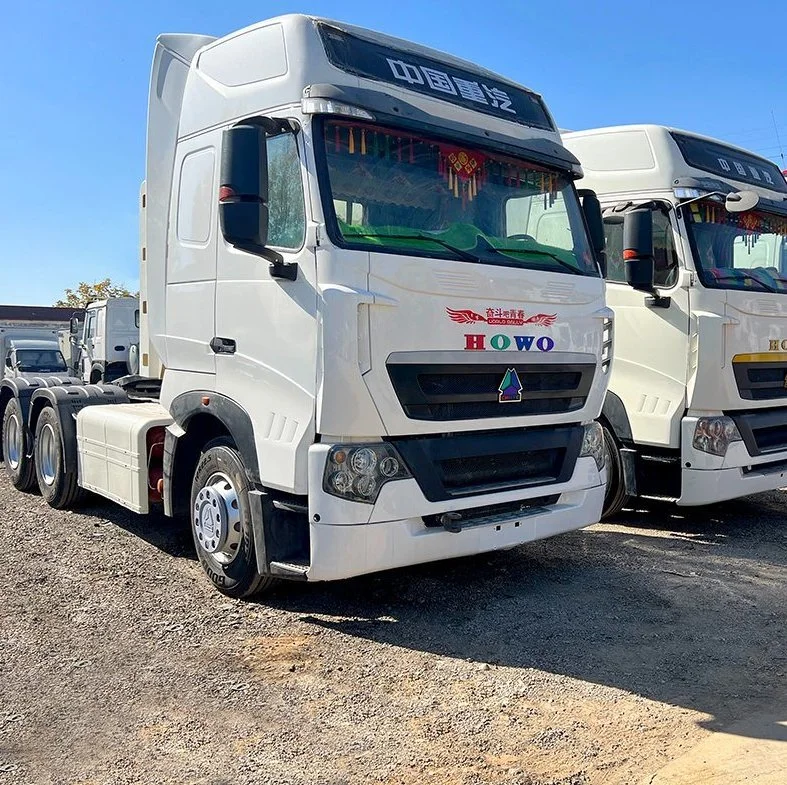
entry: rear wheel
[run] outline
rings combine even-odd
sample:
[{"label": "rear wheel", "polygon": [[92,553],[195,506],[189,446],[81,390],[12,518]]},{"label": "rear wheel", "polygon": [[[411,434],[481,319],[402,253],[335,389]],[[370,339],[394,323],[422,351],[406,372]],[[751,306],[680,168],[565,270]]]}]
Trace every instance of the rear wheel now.
[{"label": "rear wheel", "polygon": [[63,435],[58,415],[52,407],[46,407],[40,414],[36,425],[34,450],[35,462],[35,471],[39,488],[44,499],[51,506],[58,509],[69,508],[79,501],[85,492],[78,486],[76,468],[66,467],[64,457]]},{"label": "rear wheel", "polygon": [[13,485],[18,489],[24,491],[30,490],[35,486],[36,480],[34,464],[29,452],[29,434],[25,426],[18,400],[12,398],[8,403],[5,410],[2,423],[2,440],[4,461],[7,473]]},{"label": "rear wheel", "polygon": [[190,512],[191,528],[200,563],[215,587],[224,594],[237,598],[249,597],[267,590],[276,582],[272,577],[258,574],[249,498],[250,488],[241,456],[227,437],[221,437],[206,444],[196,468],[192,484]]},{"label": "rear wheel", "polygon": [[619,513],[630,498],[626,492],[623,465],[618,444],[613,433],[606,424],[602,423],[604,442],[604,448],[607,476],[607,482],[602,515],[602,519],[607,519]]}]

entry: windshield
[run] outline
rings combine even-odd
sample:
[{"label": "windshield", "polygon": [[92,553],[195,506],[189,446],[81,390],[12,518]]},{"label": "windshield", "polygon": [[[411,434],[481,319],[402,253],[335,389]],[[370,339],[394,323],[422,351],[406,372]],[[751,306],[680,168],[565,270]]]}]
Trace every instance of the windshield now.
[{"label": "windshield", "polygon": [[468,262],[493,264],[593,276],[600,275],[589,247],[576,193],[570,180],[561,174],[520,159],[383,126],[333,119],[322,122],[335,240],[339,245],[413,255],[445,257]]},{"label": "windshield", "polygon": [[19,371],[24,372],[58,372],[67,370],[65,361],[60,351],[56,350],[48,350],[27,349],[16,351],[16,364]]},{"label": "windshield", "polygon": [[691,220],[687,222],[692,240],[698,271],[704,286],[716,288],[787,292],[787,217],[756,211],[736,214],[727,212],[723,206],[713,202],[703,201],[689,205]]}]

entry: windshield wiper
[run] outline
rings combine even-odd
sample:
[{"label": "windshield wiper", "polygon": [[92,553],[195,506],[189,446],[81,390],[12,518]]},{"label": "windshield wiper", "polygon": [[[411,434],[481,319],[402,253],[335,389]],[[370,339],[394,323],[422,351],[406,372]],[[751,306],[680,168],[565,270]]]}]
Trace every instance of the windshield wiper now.
[{"label": "windshield wiper", "polygon": [[507,248],[498,248],[490,245],[489,248],[494,251],[500,254],[509,253],[542,255],[547,256],[558,262],[559,265],[575,274],[582,275],[586,274],[581,269],[572,265],[553,253],[541,249]]},{"label": "windshield wiper", "polygon": [[738,278],[740,273],[746,278],[752,280],[768,291],[776,293],[779,293],[781,290],[772,286],[758,278],[747,270],[737,269],[735,273],[721,274],[722,275],[712,274],[714,278],[720,279],[733,280]]},{"label": "windshield wiper", "polygon": [[360,233],[352,232],[345,236],[345,240],[354,237],[362,237],[384,239],[419,240],[426,240],[438,244],[454,253],[464,260],[477,263],[482,261],[479,257],[465,250],[452,245],[439,238],[425,234],[415,234],[407,235],[379,233]]}]

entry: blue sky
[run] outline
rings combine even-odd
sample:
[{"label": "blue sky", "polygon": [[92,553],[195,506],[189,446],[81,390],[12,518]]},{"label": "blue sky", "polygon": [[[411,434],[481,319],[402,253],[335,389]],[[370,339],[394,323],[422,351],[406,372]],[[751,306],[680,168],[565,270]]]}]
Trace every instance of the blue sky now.
[{"label": "blue sky", "polygon": [[772,114],[787,150],[787,1],[751,0],[747,2],[668,0],[660,4],[601,0],[487,0],[481,4],[460,0],[330,1],[302,3],[196,0],[178,3],[108,0],[29,0],[4,5],[0,60],[2,115],[0,126],[0,228],[2,232],[2,269],[0,303],[51,304],[67,286],[108,276],[135,288],[137,281],[137,193],[143,174],[147,83],[154,38],[160,32],[196,32],[219,35],[281,12],[303,11],[352,22],[448,51],[493,69],[542,93],[561,127],[573,129],[631,122],[658,122],[717,136],[780,160]]}]

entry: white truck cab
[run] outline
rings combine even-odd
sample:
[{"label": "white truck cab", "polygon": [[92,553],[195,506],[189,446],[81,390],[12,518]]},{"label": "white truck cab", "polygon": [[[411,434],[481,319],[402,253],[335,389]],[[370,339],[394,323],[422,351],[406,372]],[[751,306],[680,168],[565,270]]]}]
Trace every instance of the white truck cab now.
[{"label": "white truck cab", "polygon": [[631,125],[564,134],[564,144],[581,159],[588,186],[596,190],[603,207],[608,253],[607,298],[615,313],[617,327],[613,367],[602,419],[610,454],[605,515],[612,515],[633,495],[673,498],[680,505],[707,504],[784,486],[787,478],[787,182],[775,164],[750,152],[707,137],[656,125]]},{"label": "white truck cab", "polygon": [[73,354],[76,374],[88,383],[111,382],[137,369],[129,369],[129,358],[139,341],[139,299],[135,297],[119,297],[92,302],[85,308],[84,319],[72,319],[71,339],[76,345],[76,350]]},{"label": "white truck cab", "polygon": [[588,525],[599,519],[605,488],[600,415],[610,358],[612,315],[604,302],[602,221],[596,197],[574,188],[582,168],[564,146],[541,96],[469,62],[372,31],[302,15],[288,15],[257,24],[220,39],[194,35],[162,35],[156,44],[149,96],[146,180],[141,193],[140,378],[127,385],[37,390],[32,396],[26,436],[44,498],[56,507],[69,505],[86,488],[143,513],[158,500],[167,514],[188,518],[200,560],[212,583],[224,593],[246,597],[276,578],[327,580],[503,548]]}]

